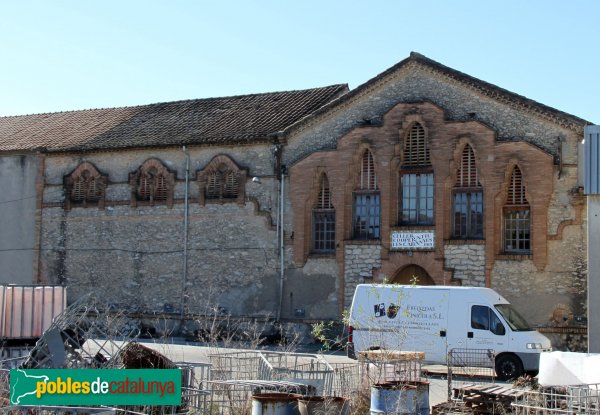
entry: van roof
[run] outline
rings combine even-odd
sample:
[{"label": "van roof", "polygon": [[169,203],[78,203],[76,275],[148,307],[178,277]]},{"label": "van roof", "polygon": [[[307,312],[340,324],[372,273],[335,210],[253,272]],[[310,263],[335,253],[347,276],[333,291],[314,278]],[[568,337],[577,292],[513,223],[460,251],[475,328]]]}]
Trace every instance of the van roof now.
[{"label": "van roof", "polygon": [[383,288],[400,290],[398,289],[434,291],[442,291],[479,292],[485,295],[490,301],[504,303],[509,303],[507,300],[491,288],[483,287],[444,286],[439,285],[425,286],[408,285],[394,284],[384,284],[381,283],[377,284],[359,284],[356,288],[356,292],[372,289]]}]

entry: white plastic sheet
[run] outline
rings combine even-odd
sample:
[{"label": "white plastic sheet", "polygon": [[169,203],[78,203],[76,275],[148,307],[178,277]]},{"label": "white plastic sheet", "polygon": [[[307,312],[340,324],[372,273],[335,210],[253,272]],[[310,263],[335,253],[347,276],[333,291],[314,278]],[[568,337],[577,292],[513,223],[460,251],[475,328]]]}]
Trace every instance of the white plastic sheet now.
[{"label": "white plastic sheet", "polygon": [[540,357],[540,367],[538,379],[539,384],[543,386],[561,386],[591,384],[600,384],[600,354],[592,354],[569,352],[552,352],[542,353]]}]

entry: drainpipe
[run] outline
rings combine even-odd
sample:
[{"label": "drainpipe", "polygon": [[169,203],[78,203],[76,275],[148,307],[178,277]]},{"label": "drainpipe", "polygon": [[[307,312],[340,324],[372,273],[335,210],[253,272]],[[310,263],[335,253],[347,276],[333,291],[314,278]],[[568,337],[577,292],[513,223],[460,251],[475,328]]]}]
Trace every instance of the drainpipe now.
[{"label": "drainpipe", "polygon": [[280,258],[280,268],[279,291],[279,302],[277,314],[277,322],[281,318],[283,298],[284,270],[284,254],[285,256],[284,247],[284,188],[285,178],[284,169],[283,165],[280,169],[280,199],[279,197],[280,210],[279,219],[280,217],[279,236],[279,246],[280,250],[279,254]]},{"label": "drainpipe", "polygon": [[186,157],[185,172],[185,183],[184,206],[184,220],[183,251],[183,271],[182,280],[181,303],[181,324],[183,327],[185,310],[187,303],[186,289],[188,266],[188,208],[189,186],[189,169],[190,157],[185,145],[183,145],[182,150]]},{"label": "drainpipe", "polygon": [[273,139],[274,148],[273,150],[275,166],[275,172],[276,176],[279,181],[279,195],[278,199],[279,205],[277,223],[277,232],[276,237],[279,250],[279,258],[280,262],[279,267],[279,294],[276,321],[279,322],[281,318],[283,301],[283,286],[285,273],[284,264],[284,195],[285,187],[284,183],[285,179],[285,166],[282,165],[282,158],[283,146],[280,141],[281,132],[270,135]]}]

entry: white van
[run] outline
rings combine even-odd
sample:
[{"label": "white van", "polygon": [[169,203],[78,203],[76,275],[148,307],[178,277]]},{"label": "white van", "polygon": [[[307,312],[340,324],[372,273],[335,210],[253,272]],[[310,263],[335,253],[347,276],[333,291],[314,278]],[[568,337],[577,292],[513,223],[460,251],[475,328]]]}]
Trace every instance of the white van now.
[{"label": "white van", "polygon": [[541,352],[552,350],[550,340],[532,328],[503,297],[491,289],[474,287],[422,286],[371,284],[357,285],[350,311],[349,323],[348,356],[355,358],[355,352],[379,349],[425,351],[425,362],[447,364],[447,353],[453,349],[488,349],[495,354],[495,370],[500,379],[513,379],[525,373],[536,374],[539,369],[539,357]]}]

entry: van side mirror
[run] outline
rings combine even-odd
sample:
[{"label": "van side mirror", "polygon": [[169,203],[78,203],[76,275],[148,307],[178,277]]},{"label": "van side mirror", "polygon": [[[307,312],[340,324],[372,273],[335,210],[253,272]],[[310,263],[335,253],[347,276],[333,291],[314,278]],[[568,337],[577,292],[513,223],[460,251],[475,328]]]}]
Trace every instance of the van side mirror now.
[{"label": "van side mirror", "polygon": [[506,333],[504,325],[500,322],[499,321],[496,325],[494,332],[494,334],[499,335],[505,335]]}]

